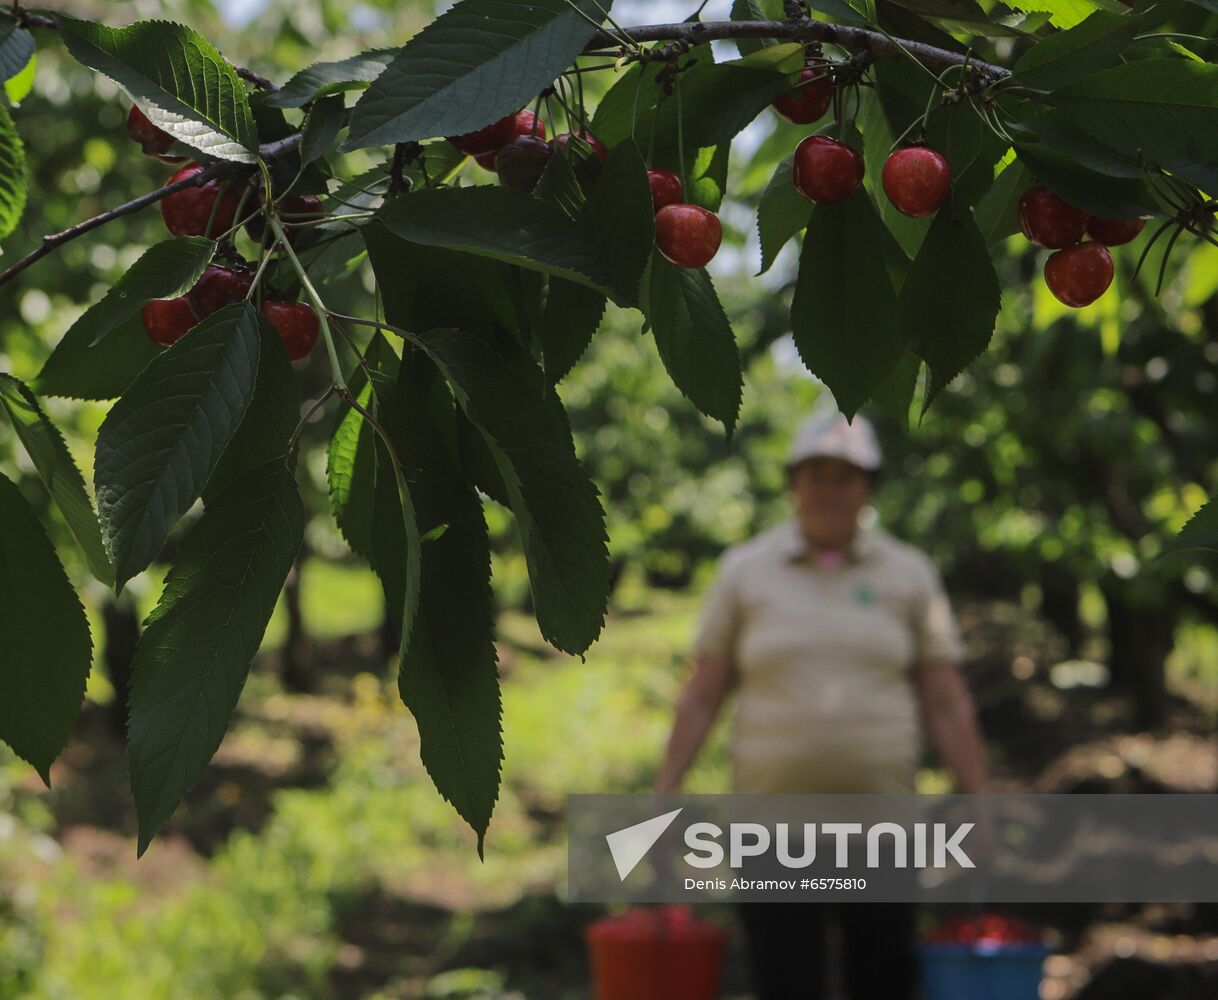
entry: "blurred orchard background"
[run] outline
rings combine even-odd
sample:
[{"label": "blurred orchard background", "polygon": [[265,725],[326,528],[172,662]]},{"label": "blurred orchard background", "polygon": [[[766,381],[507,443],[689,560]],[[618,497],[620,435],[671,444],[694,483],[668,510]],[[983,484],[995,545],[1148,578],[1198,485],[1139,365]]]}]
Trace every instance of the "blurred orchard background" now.
[{"label": "blurred orchard background", "polygon": [[[788,515],[780,464],[796,421],[828,396],[799,363],[785,325],[799,247],[789,243],[770,272],[758,277],[755,203],[778,163],[805,131],[766,114],[735,142],[724,209],[725,246],[711,266],[747,364],[743,409],[733,446],[672,387],[649,336],[611,309],[584,362],[558,387],[607,507],[616,577],[608,624],[584,662],[555,653],[537,634],[519,542],[509,512],[490,503],[505,709],[505,778],[480,864],[471,832],[431,785],[418,760],[416,727],[400,703],[379,585],[319,512],[241,700],[235,723],[204,777],[142,860],[135,861],[134,810],[126,784],[120,686],[139,624],[158,596],[164,566],[137,577],[119,601],[95,583],[86,598],[98,650],[76,737],[54,767],[52,791],[0,745],[0,996],[3,1000],[553,998],[589,996],[582,927],[601,911],[565,905],[564,809],[569,792],[648,791],[668,733],[702,593],[721,549]],[[1004,253],[1003,310],[991,349],[943,393],[921,423],[872,410],[887,456],[876,508],[880,523],[933,554],[947,581],[969,649],[965,670],[977,701],[999,791],[1214,791],[1218,786],[1218,610],[1211,564],[1196,552],[1147,563],[1204,501],[1218,451],[1218,251],[1201,243],[1172,259],[1159,300],[1150,295],[1155,268],[1129,278],[1144,237],[1119,251],[1115,290],[1084,310],[1066,310],[1043,286],[1037,252],[1016,236]],[[8,250],[14,260],[53,232],[159,185],[170,170],[142,155],[123,133],[128,101],[112,82],[73,63],[54,39],[40,39],[33,90],[20,106],[21,132],[31,151],[31,204]],[[1078,906],[1019,912],[1056,930],[1059,954],[1047,963],[1043,1000],[1215,996],[1218,908],[1204,905]],[[117,25],[148,16],[181,20],[203,30],[229,58],[280,81],[307,64],[401,41],[437,13],[430,0],[176,0],[102,5],[85,1],[71,12]],[[74,319],[163,232],[155,209],[81,238],[0,291],[0,368],[30,377]],[[104,405],[45,400],[86,474]],[[725,716],[685,788],[706,793],[726,788]],[[613,11],[622,24],[684,19],[691,5],[619,1]],[[325,512],[324,449],[305,450],[306,507]],[[361,267],[329,293],[336,309],[366,295]],[[298,370],[307,399],[326,386],[321,352]],[[748,995],[739,942],[732,943],[726,993]],[[928,758],[919,783],[926,792],[949,790],[949,778]],[[6,427],[0,431],[0,461],[15,469],[25,460]],[[353,172],[376,165],[370,149],[347,157]],[[305,430],[319,446],[332,430],[328,418]],[[704,18],[727,17],[727,2],[709,2]],[[85,567],[68,564],[78,586],[88,586]]]}]

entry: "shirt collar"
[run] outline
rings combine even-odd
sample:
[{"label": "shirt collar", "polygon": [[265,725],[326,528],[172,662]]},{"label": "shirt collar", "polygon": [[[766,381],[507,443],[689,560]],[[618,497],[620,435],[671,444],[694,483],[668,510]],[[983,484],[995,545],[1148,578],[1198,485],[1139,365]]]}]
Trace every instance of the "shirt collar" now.
[{"label": "shirt collar", "polygon": [[[783,553],[789,561],[805,560],[816,549],[804,533],[797,517],[789,517],[785,524],[781,540]],[[860,524],[846,550],[846,559],[857,564],[875,551],[877,529]]]}]

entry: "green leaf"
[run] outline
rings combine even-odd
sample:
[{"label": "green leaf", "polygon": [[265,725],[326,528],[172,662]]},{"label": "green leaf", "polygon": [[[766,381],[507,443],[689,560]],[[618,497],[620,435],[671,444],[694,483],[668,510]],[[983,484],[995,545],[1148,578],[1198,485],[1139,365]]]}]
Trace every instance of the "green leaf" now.
[{"label": "green leaf", "polygon": [[39,521],[14,484],[0,474],[0,646],[5,654],[0,659],[0,737],[21,757],[33,765],[49,788],[49,767],[67,743],[84,698],[86,681],[91,662],[92,644],[85,612]]},{"label": "green leaf", "polygon": [[40,395],[61,396],[93,400],[108,400],[120,396],[150,361],[162,354],[162,348],[150,340],[137,314],[123,322],[99,345],[91,347],[89,330],[70,331],[59,341],[32,384],[34,391]]},{"label": "green leaf", "polygon": [[[587,201],[587,197],[571,162],[572,158],[566,155],[553,155],[549,159],[535,188],[532,193],[534,198],[552,202],[560,207],[566,215],[573,219],[578,219]],[[568,143],[567,150],[572,149],[581,141],[577,138]]]},{"label": "green leaf", "polygon": [[465,476],[484,494],[505,508],[511,508],[511,498],[491,446],[459,406],[455,412],[455,437],[459,462]]},{"label": "green leaf", "polygon": [[[373,536],[377,460],[374,437],[375,433],[358,410],[347,405],[339,413],[328,449],[327,480],[331,508],[340,532],[353,551],[372,565],[375,555]],[[362,407],[369,410],[372,405],[372,387],[363,368],[386,370],[393,353],[384,337],[378,334],[370,341],[364,355],[364,365],[358,365],[348,380],[348,387]]]},{"label": "green leaf", "polygon": [[32,90],[36,74],[37,56],[32,54],[29,60],[21,71],[4,81],[4,89],[5,95],[10,105],[16,106],[26,99]]},{"label": "green leaf", "polygon": [[81,475],[58,429],[45,415],[34,396],[22,382],[7,374],[0,374],[0,401],[39,476],[77,541],[93,575],[102,583],[113,585],[113,571],[106,554],[98,521]]},{"label": "green leaf", "polygon": [[306,165],[313,163],[328,153],[344,124],[345,110],[341,96],[315,101],[305,118],[302,128],[302,137],[300,145],[300,158],[302,163]]},{"label": "green leaf", "polygon": [[472,253],[572,280],[593,288],[623,305],[634,305],[634,300],[623,296],[616,288],[613,275],[592,234],[566,216],[557,206],[510,187],[484,187],[417,190],[394,199],[378,213],[377,220],[399,238],[421,245]]},{"label": "green leaf", "polygon": [[203,502],[208,505],[226,491],[231,483],[273,459],[283,457],[300,418],[300,388],[283,341],[277,330],[263,317],[258,315],[259,351],[253,395],[245,414],[221,456],[202,493]]},{"label": "green leaf", "polygon": [[235,483],[202,517],[181,545],[159,601],[145,623],[132,664],[128,752],[131,781],[139,822],[139,854],[143,854],[153,837],[173,813],[184,794],[197,783],[224,736],[285,579],[303,539],[304,512],[293,475],[281,458],[253,471]]},{"label": "green leaf", "polygon": [[858,193],[841,202],[816,206],[805,235],[791,313],[793,339],[805,366],[828,386],[841,411],[850,419],[894,367],[903,349],[896,326],[896,298],[881,247],[891,239],[869,199]]},{"label": "green leaf", "polygon": [[576,456],[568,419],[561,403],[536,366],[520,360],[510,360],[480,338],[458,330],[431,330],[417,338],[420,346],[439,367],[469,419],[481,431],[505,483],[521,533],[538,623],[544,638],[560,650],[581,654],[595,640],[603,625],[609,590],[609,565],[604,516],[597,489]]},{"label": "green leaf", "polygon": [[217,242],[198,236],[187,236],[166,240],[150,247],[114,285],[74,323],[65,336],[78,338],[93,348],[120,324],[141,311],[143,304],[152,299],[172,298],[183,294],[194,285],[214,256]]},{"label": "green leaf", "polygon": [[1205,550],[1218,551],[1218,505],[1211,499],[1194,513],[1176,536],[1168,540],[1152,561],[1187,550]]},{"label": "green leaf", "polygon": [[419,527],[430,538],[421,548],[422,590],[411,638],[399,668],[399,692],[419,727],[421,760],[439,791],[478,834],[479,857],[498,791],[502,758],[501,706],[494,639],[495,609],[491,584],[490,544],[481,501],[456,464],[440,426],[454,418],[452,397],[432,362],[419,351],[409,350],[402,364],[401,379],[386,426],[405,465],[417,474],[412,490]]},{"label": "green leaf", "polygon": [[548,283],[548,291],[540,329],[540,335],[546,379],[551,386],[556,384],[571,370],[587,348],[599,325],[605,309],[605,297],[592,289],[553,276]]},{"label": "green leaf", "polygon": [[761,251],[761,267],[758,274],[766,272],[772,265],[778,253],[789,240],[808,225],[814,205],[794,188],[792,177],[792,159],[789,155],[779,165],[761,197],[758,208],[757,222]]},{"label": "green leaf", "polygon": [[980,7],[972,3],[947,0],[892,0],[898,5],[950,31],[983,37],[1017,37],[1025,35],[1023,31],[991,20]]},{"label": "green leaf", "polygon": [[1102,7],[1118,11],[1124,8],[1115,2],[1096,3],[1091,0],[1013,0],[1012,6],[1022,11],[1038,11],[1048,13],[1053,24],[1061,28],[1067,29],[1079,24],[1091,16],[1096,9]]},{"label": "green leaf", "polygon": [[23,213],[27,197],[26,161],[24,145],[7,110],[0,105],[0,240],[7,238],[14,230]]},{"label": "green leaf", "polygon": [[[733,0],[730,12],[730,20],[735,21],[765,21],[770,19],[759,0]],[[746,56],[758,51],[763,48],[779,44],[779,40],[772,38],[736,38],[735,44],[741,56]]]},{"label": "green leaf", "polygon": [[727,189],[727,177],[732,143],[726,142],[714,147],[704,147],[697,150],[686,173],[687,185],[686,201],[717,213]]},{"label": "green leaf", "polygon": [[1161,0],[1145,12],[1117,14],[1097,10],[1075,27],[1049,35],[1027,50],[1014,65],[1014,81],[1022,86],[1048,90],[1056,90],[1119,62],[1121,56],[1137,34],[1148,31],[1164,20],[1180,4]]},{"label": "green leaf", "polygon": [[978,202],[974,211],[976,221],[988,248],[992,249],[1000,244],[1009,236],[1019,231],[1018,204],[1020,197],[1033,183],[1026,167],[1016,160],[1009,163],[995,179],[990,189]]},{"label": "green leaf", "polygon": [[[1138,177],[1144,162],[1159,165],[1210,191],[1218,186],[1218,171],[1212,164],[1218,157],[1218,65],[1173,58],[1142,59],[1097,73],[1054,92],[1052,110],[1024,124],[1044,141],[1066,155],[1104,155],[1104,163],[1086,162],[1093,169]],[[1076,145],[1081,138],[1087,145]]]},{"label": "green leaf", "polygon": [[[804,66],[804,48],[797,43],[787,43],[761,50],[744,58],[721,63],[700,61],[679,76],[680,104],[683,115],[683,143],[687,150],[726,144],[757,117],[773,100],[791,87],[793,78]],[[662,100],[655,114],[656,158],[677,148],[677,99]],[[629,117],[605,123],[612,128],[607,135],[596,131],[603,142],[615,144],[629,132]],[[645,133],[641,128],[638,135],[640,143],[651,132],[649,121]],[[594,127],[599,129],[601,118],[599,112]],[[641,104],[640,115],[642,122],[644,109]]]},{"label": "green leaf", "polygon": [[937,214],[901,289],[897,310],[905,345],[926,361],[930,373],[922,410],[923,415],[937,394],[989,344],[1001,302],[1000,287],[982,234],[969,212],[964,212],[954,219],[948,203]]},{"label": "green leaf", "polygon": [[54,15],[66,47],[79,62],[106,75],[126,89],[152,123],[186,145],[217,158],[254,164],[258,151],[258,140],[243,82],[210,41],[190,27],[167,21],[140,21],[123,28],[114,28],[58,14]]},{"label": "green leaf", "polygon": [[[882,187],[882,172],[883,166],[904,125],[894,130],[892,122],[900,112],[896,109],[886,112],[886,106],[892,104],[899,105],[902,88],[900,79],[894,71],[905,68],[886,65],[875,67],[886,102],[873,90],[861,88],[859,94],[861,102],[857,125],[863,133],[864,143],[859,151],[863,156],[865,167],[865,186],[886,226],[908,259],[915,256],[927,229],[925,221],[905,216],[889,200]],[[920,109],[911,114],[921,114]]]},{"label": "green leaf", "polygon": [[370,50],[342,60],[317,62],[299,71],[286,82],[280,90],[267,96],[266,101],[269,105],[280,108],[300,107],[318,98],[351,90],[363,89],[379,76],[397,53],[397,49],[386,48]]},{"label": "green leaf", "polygon": [[408,41],[355,105],[345,150],[468,133],[483,127],[521,108],[569,66],[593,35],[611,4],[594,0],[462,0]]},{"label": "green leaf", "polygon": [[733,433],[742,398],[742,378],[741,361],[731,326],[705,269],[681,268],[656,253],[651,263],[646,313],[662,360],[675,385],[700,411],[724,424],[729,443]]},{"label": "green leaf", "polygon": [[1046,185],[1071,204],[1085,211],[1110,218],[1131,219],[1162,213],[1144,180],[1138,178],[1110,177],[1081,165],[1072,158],[1036,142],[1019,140],[1015,145],[1017,157],[1039,183]]},{"label": "green leaf", "polygon": [[920,357],[906,349],[889,373],[874,389],[871,396],[873,402],[900,421],[905,428],[909,426],[910,410],[916,390],[919,372],[923,363]]},{"label": "green leaf", "polygon": [[176,521],[199,497],[223,451],[244,416],[253,395],[259,352],[259,316],[249,302],[227,306],[206,318],[146,367],[107,415],[98,432],[95,473],[97,500],[107,551],[114,566],[117,588],[149,565],[156,556]]},{"label": "green leaf", "polygon": [[655,243],[654,213],[646,166],[636,145],[630,140],[625,140],[612,149],[584,210],[583,221],[593,233],[609,271],[620,302],[638,302],[640,282]]},{"label": "green leaf", "polygon": [[35,53],[35,40],[29,31],[16,25],[15,21],[6,17],[0,24],[0,81],[7,81],[23,72],[30,63]]}]

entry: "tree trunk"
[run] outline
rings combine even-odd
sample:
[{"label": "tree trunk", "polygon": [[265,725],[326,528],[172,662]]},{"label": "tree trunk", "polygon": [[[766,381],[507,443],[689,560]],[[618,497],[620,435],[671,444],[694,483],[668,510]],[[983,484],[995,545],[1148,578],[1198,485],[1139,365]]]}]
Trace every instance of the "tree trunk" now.
[{"label": "tree trunk", "polygon": [[1154,730],[1164,725],[1167,715],[1167,698],[1165,662],[1173,647],[1176,616],[1170,608],[1138,602],[1136,593],[1137,581],[1117,583],[1107,579],[1100,582],[1107,606],[1110,647],[1109,662],[1113,688],[1131,699],[1134,709],[1134,722],[1139,729]]},{"label": "tree trunk", "polygon": [[311,651],[301,605],[300,579],[302,566],[306,553],[303,548],[286,579],[284,589],[285,608],[287,616],[287,632],[281,655],[281,672],[285,688],[296,693],[314,693],[318,686],[315,663]]}]

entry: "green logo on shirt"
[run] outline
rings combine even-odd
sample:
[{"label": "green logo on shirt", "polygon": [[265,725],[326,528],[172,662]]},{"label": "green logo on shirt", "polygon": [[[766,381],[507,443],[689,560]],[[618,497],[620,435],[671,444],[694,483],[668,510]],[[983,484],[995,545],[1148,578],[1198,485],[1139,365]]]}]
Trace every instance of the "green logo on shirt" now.
[{"label": "green logo on shirt", "polygon": [[875,603],[877,595],[868,583],[862,582],[856,588],[854,594],[855,601],[860,604],[869,605]]}]

